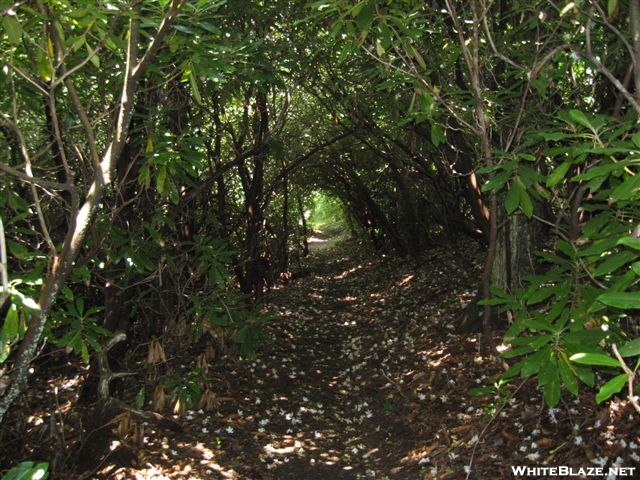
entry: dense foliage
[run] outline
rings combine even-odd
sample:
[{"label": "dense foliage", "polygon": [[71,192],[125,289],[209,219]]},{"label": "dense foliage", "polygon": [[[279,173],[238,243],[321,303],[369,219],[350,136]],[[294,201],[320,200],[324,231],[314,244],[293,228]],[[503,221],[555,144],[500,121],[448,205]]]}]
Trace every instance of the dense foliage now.
[{"label": "dense foliage", "polygon": [[[559,403],[563,388],[577,395],[579,382],[599,389],[599,402],[626,388],[632,397],[640,345],[637,340],[640,264],[640,134],[636,128],[640,111],[640,7],[636,1],[516,2],[479,0],[262,2],[234,1],[87,2],[54,0],[34,2],[0,2],[3,59],[0,100],[0,191],[3,283],[0,340],[0,421],[26,384],[28,370],[45,339],[50,349],[61,349],[91,366],[96,383],[102,374],[96,358],[116,331],[128,336],[127,352],[148,346],[150,366],[163,358],[163,349],[183,343],[215,345],[211,354],[254,356],[262,338],[260,305],[265,293],[279,281],[288,281],[296,257],[306,253],[309,228],[333,217],[369,241],[374,248],[419,260],[429,246],[464,234],[484,240],[488,248],[479,299],[484,315],[470,326],[483,331],[488,346],[494,329],[508,321],[503,358],[515,361],[505,376],[536,377],[550,406]],[[195,402],[207,389],[194,363],[192,389],[179,388],[170,370],[142,393],[165,391],[176,402]],[[87,381],[89,395],[99,395],[96,385]]]}]

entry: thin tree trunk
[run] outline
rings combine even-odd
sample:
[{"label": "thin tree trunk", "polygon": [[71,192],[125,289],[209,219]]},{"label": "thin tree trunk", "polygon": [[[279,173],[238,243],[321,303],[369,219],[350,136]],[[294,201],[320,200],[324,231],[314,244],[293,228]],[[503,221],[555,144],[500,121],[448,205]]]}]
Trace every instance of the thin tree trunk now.
[{"label": "thin tree trunk", "polygon": [[[10,387],[0,399],[0,424],[13,402],[27,385],[29,365],[35,357],[45,328],[48,313],[59,291],[66,281],[74,262],[83,246],[86,233],[96,210],[100,205],[106,188],[111,182],[112,171],[125,145],[129,130],[135,96],[141,76],[156,54],[183,4],[183,0],[173,0],[150,45],[142,57],[138,57],[138,46],[140,38],[140,15],[133,15],[131,20],[126,55],[126,64],[118,111],[116,130],[101,159],[96,158],[96,145],[90,125],[84,124],[95,167],[93,180],[81,206],[76,189],[70,188],[72,198],[68,229],[59,253],[53,252],[54,258],[52,268],[44,281],[38,302],[38,310],[30,319],[28,328],[16,353]],[[75,105],[78,114],[82,120],[86,115],[79,105]]]}]

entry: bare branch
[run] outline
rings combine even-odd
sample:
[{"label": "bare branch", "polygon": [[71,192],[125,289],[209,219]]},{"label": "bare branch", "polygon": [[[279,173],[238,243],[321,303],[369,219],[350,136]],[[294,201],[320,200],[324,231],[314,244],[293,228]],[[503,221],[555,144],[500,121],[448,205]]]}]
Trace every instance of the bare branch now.
[{"label": "bare branch", "polygon": [[487,20],[487,16],[483,15],[482,23],[484,32],[494,53],[495,56],[502,60],[506,63],[518,69],[523,70],[524,68],[500,52],[497,48],[494,42],[493,37],[490,31]]},{"label": "bare branch", "polygon": [[151,43],[136,66],[131,71],[132,77],[139,77],[141,74],[147,67],[150,62],[162,45],[165,37],[172,25],[177,15],[184,4],[186,0],[172,0],[168,10],[160,25],[156,34]]},{"label": "bare branch", "polygon": [[616,344],[612,344],[612,349],[615,356],[624,372],[628,375],[628,390],[629,392],[628,397],[631,403],[637,412],[640,413],[640,405],[637,399],[634,394],[634,382],[635,372],[630,369],[629,368],[620,354],[617,348]]},{"label": "bare branch", "polygon": [[[62,61],[60,68],[62,75],[53,85],[52,91],[59,84],[59,80],[63,80],[82,126],[87,139],[92,163],[95,170],[99,169],[100,165],[100,158],[97,150],[97,146],[93,129],[91,123],[79,97],[71,76]],[[61,41],[55,28],[51,28],[51,36],[53,40],[54,46],[59,53],[62,57],[63,46]],[[63,163],[67,172],[67,178],[71,178],[71,172],[67,165],[65,152],[61,144],[60,148],[63,159]],[[59,131],[57,127],[59,123],[57,117],[55,117],[56,137],[58,137]],[[57,112],[52,110],[52,116]]]},{"label": "bare branch", "polygon": [[638,114],[640,114],[640,101],[632,95],[614,74],[606,67],[602,63],[597,56],[593,53],[591,41],[591,35],[592,21],[589,19],[586,26],[586,38],[587,52],[582,52],[578,49],[574,47],[574,51],[590,61],[595,65],[599,72],[603,74],[626,99]]},{"label": "bare branch", "polygon": [[[448,113],[455,117],[458,122],[463,126],[474,132],[476,131],[476,127],[467,122],[456,110],[450,103],[446,101],[439,91],[424,78],[415,71],[411,71],[397,66],[379,57],[368,48],[363,46],[363,49],[366,54],[380,63],[390,68],[406,75],[410,78],[412,78],[419,82],[432,96],[438,103],[446,109]],[[408,65],[413,65],[410,61]]]},{"label": "bare branch", "polygon": [[47,180],[29,175],[1,162],[0,165],[0,171],[29,185],[34,185],[47,190],[60,191],[70,191],[71,189],[70,185],[60,183]]},{"label": "bare branch", "polygon": [[8,62],[7,67],[17,73],[29,83],[46,96],[48,94],[47,90],[43,87],[41,83],[37,81],[32,78],[25,72],[20,68],[13,64],[13,62]]},{"label": "bare branch", "polygon": [[[638,64],[634,55],[634,49],[628,41],[626,37],[608,20],[606,12],[602,8],[599,1],[593,1],[593,0],[590,2],[598,12],[602,21],[604,25],[612,31],[625,46],[628,51],[630,56],[632,60],[632,64],[635,66]],[[637,2],[631,1],[632,14],[633,18],[633,4]]]}]

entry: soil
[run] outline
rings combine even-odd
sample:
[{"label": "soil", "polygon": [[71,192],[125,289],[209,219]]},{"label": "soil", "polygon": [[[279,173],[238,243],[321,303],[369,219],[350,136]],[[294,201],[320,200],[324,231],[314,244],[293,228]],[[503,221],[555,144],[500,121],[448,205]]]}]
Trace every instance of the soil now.
[{"label": "soil", "polygon": [[[511,466],[588,468],[635,467],[640,465],[640,432],[637,415],[624,400],[596,406],[593,391],[583,389],[577,399],[566,393],[563,403],[556,409],[546,407],[534,382],[520,380],[498,387],[497,380],[504,367],[499,359],[481,354],[479,335],[455,333],[465,306],[474,299],[482,269],[476,261],[484,256],[477,245],[461,241],[457,246],[434,246],[420,262],[376,256],[352,242],[322,242],[301,265],[290,283],[271,292],[265,310],[267,339],[254,359],[238,359],[238,354],[210,355],[199,366],[208,386],[198,404],[166,405],[157,397],[143,409],[155,409],[182,427],[178,433],[169,423],[145,422],[127,412],[114,412],[110,421],[87,427],[87,410],[76,403],[81,376],[68,378],[64,363],[46,367],[58,373],[51,382],[34,386],[1,427],[2,464],[27,459],[51,461],[55,478],[316,480],[387,479],[480,479],[515,478]],[[188,387],[197,357],[213,347],[204,341],[168,359]],[[117,393],[133,405],[142,385],[151,383],[147,367],[147,378],[129,378]],[[484,395],[471,395],[478,387],[487,387]],[[527,478],[556,478],[544,473]],[[166,345],[166,352],[176,351],[176,345]],[[497,330],[495,343],[502,341]]]}]

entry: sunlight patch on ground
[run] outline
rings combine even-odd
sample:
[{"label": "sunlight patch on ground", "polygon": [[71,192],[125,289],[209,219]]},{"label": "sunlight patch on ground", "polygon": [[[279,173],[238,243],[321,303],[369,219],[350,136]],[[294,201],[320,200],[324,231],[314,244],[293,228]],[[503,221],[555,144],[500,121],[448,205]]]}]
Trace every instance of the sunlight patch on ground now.
[{"label": "sunlight patch on ground", "polygon": [[407,285],[407,284],[412,281],[415,277],[416,276],[411,274],[404,277],[397,285],[400,287]]},{"label": "sunlight patch on ground", "polygon": [[358,297],[350,296],[349,295],[344,297],[339,298],[335,299],[339,302],[354,302],[358,301]]},{"label": "sunlight patch on ground", "polygon": [[328,243],[328,240],[312,236],[307,239],[307,242],[310,244],[324,244]]},{"label": "sunlight patch on ground", "polygon": [[358,265],[354,267],[344,271],[340,274],[334,277],[334,279],[341,280],[346,278],[350,275],[364,268],[362,265]]}]

